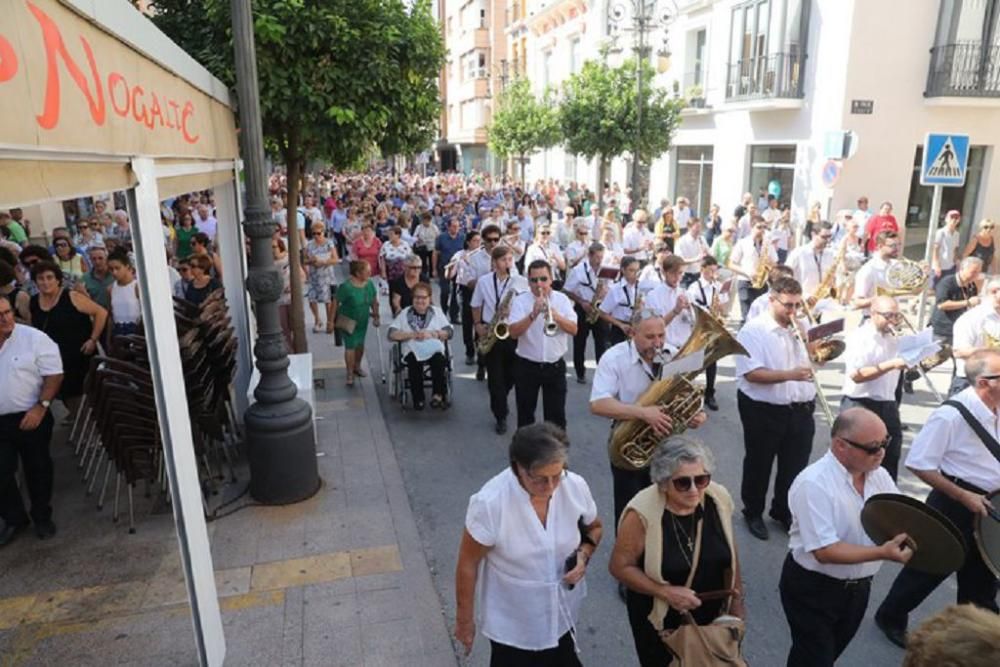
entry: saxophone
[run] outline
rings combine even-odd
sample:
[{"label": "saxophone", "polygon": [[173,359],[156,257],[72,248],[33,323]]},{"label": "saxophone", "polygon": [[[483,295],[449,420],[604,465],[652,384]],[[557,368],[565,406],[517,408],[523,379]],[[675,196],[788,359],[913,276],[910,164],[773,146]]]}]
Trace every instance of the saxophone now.
[{"label": "saxophone", "polygon": [[598,307],[602,299],[601,294],[602,290],[605,288],[607,280],[602,278],[598,280],[597,286],[594,291],[594,294],[589,304],[591,309],[586,316],[586,322],[589,324],[595,324],[600,318],[600,314]]},{"label": "saxophone", "polygon": [[477,350],[479,354],[485,356],[490,352],[498,340],[506,340],[509,336],[509,325],[504,321],[509,314],[511,304],[512,300],[515,295],[515,290],[512,288],[506,292],[495,313],[489,325],[487,335],[477,344]]},{"label": "saxophone", "polygon": [[845,238],[832,264],[823,275],[819,284],[812,295],[811,294],[814,303],[829,296],[832,292],[836,278],[837,270],[845,258],[847,249],[847,239]]},{"label": "saxophone", "polygon": [[770,271],[774,268],[774,264],[769,259],[766,246],[762,246],[762,250],[757,269],[751,280],[751,287],[756,290],[763,289],[766,285]]}]

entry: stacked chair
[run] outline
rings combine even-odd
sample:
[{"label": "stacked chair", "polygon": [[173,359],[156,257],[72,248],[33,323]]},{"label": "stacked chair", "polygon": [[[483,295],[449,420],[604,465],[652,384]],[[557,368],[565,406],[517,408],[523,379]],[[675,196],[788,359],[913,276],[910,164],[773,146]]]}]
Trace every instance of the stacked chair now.
[{"label": "stacked chair", "polygon": [[[144,482],[146,497],[151,497],[153,488],[169,504],[170,498],[146,339],[142,334],[115,337],[108,355],[93,357],[86,381],[84,394],[70,436],[89,496],[100,485],[97,509],[102,510],[112,473],[115,479],[113,522],[118,522],[120,489],[124,481],[127,491],[130,534],[135,532],[134,488],[139,481]],[[229,477],[235,481],[235,462],[242,437],[237,424],[232,385],[236,367],[237,343],[222,290],[218,290],[199,306],[178,298],[174,298],[174,311],[194,446],[205,504],[210,496],[216,494],[218,481]]]}]

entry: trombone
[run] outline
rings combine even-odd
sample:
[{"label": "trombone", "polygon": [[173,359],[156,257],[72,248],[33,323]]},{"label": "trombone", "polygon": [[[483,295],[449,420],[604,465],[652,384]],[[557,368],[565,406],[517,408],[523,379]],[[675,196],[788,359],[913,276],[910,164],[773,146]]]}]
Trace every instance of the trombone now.
[{"label": "trombone", "polygon": [[800,330],[797,318],[793,315],[791,324],[789,326],[793,335],[799,342],[802,346],[812,372],[812,380],[815,387],[817,399],[819,400],[822,411],[829,425],[833,425],[834,419],[833,414],[828,401],[824,394],[817,375],[817,370],[805,339]]}]

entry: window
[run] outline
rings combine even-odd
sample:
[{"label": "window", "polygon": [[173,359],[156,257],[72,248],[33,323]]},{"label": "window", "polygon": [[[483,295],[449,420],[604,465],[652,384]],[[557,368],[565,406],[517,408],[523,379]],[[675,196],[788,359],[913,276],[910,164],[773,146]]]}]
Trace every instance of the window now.
[{"label": "window", "polygon": [[471,80],[477,78],[486,78],[488,69],[487,66],[487,52],[484,50],[476,50],[468,53],[463,57],[463,64],[464,80]]},{"label": "window", "polygon": [[452,34],[453,24],[453,17],[448,16],[446,22],[447,29],[447,33],[449,36]]},{"label": "window", "polygon": [[777,182],[779,195],[777,197],[781,203],[788,203],[791,199],[796,158],[796,147],[792,145],[758,145],[751,147],[751,156],[750,175],[747,186],[747,190],[757,196],[762,190],[765,194],[774,191],[773,182]]},{"label": "window", "polygon": [[727,98],[802,97],[802,69],[805,53],[805,43],[808,26],[808,0],[749,0],[734,7],[732,14],[729,63],[727,75]]},{"label": "window", "polygon": [[577,178],[577,156],[574,154],[566,153],[564,160],[564,181],[575,181]]},{"label": "window", "polygon": [[550,85],[550,72],[552,57],[552,50],[543,51],[542,62],[542,84],[544,90]]},{"label": "window", "polygon": [[713,146],[677,146],[674,173],[675,173],[673,198],[682,197],[688,198],[695,215],[702,216],[707,214],[711,204],[713,167]]},{"label": "window", "polygon": [[580,38],[575,38],[570,41],[569,48],[569,74],[577,73],[582,64],[580,61]]},{"label": "window", "polygon": [[1000,0],[942,0],[934,46],[932,52],[926,96],[1000,97]]},{"label": "window", "polygon": [[706,81],[707,33],[705,27],[688,33],[686,47],[686,71],[684,77],[684,94],[687,95],[688,89],[694,86],[700,86],[704,92]]}]

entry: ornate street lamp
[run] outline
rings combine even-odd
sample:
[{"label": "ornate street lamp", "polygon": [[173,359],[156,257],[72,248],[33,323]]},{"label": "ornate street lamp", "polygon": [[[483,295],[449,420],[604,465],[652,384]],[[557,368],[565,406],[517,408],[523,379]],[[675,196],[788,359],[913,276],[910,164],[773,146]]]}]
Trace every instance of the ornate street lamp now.
[{"label": "ornate street lamp", "polygon": [[661,39],[656,52],[661,61],[670,58],[668,30],[678,13],[674,0],[629,0],[616,2],[609,7],[608,25],[609,37],[613,52],[622,50],[619,42],[623,33],[632,33],[632,50],[636,57],[636,101],[637,115],[635,145],[633,149],[633,166],[631,178],[632,202],[632,210],[638,208],[641,202],[640,155],[640,145],[642,132],[643,78],[642,64],[647,61],[652,49],[646,38],[656,35]]}]

